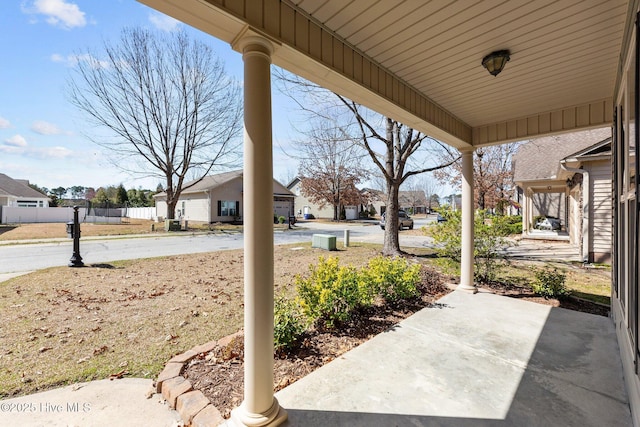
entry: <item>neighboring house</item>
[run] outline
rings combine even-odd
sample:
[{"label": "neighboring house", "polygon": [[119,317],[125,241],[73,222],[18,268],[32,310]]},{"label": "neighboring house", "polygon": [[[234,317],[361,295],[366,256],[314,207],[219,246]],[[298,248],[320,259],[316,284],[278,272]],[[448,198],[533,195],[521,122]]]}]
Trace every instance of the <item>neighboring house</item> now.
[{"label": "neighboring house", "polygon": [[566,180],[570,192],[569,205],[569,223],[571,227],[570,236],[576,236],[576,242],[581,248],[583,258],[589,262],[600,262],[611,263],[612,231],[612,209],[611,196],[612,192],[611,169],[611,136],[585,149],[564,158],[561,163],[564,170],[574,174]]},{"label": "neighboring house", "polygon": [[29,180],[14,179],[4,174],[0,173],[0,207],[4,206],[13,207],[26,207],[30,208],[43,207],[48,207],[50,199],[45,195],[35,190],[29,186]]},{"label": "neighboring house", "polygon": [[373,208],[373,216],[379,216],[386,211],[386,194],[382,191],[374,189],[369,188],[365,188],[361,190],[361,191],[364,200],[368,201],[363,205],[363,210],[367,210],[371,214]]},{"label": "neighboring house", "polygon": [[536,139],[521,146],[513,158],[514,177],[523,219],[523,235],[534,236],[536,226],[536,218],[543,216],[557,219],[560,225],[559,234],[580,248],[584,260],[590,262],[609,262],[611,258],[611,134],[610,128],[604,128]]},{"label": "neighboring house", "polygon": [[302,183],[300,178],[296,177],[287,185],[287,189],[291,191],[295,195],[294,208],[295,215],[299,217],[304,216],[308,218],[311,214],[315,218],[325,218],[332,219],[334,216],[334,211],[333,206],[328,204],[320,205],[313,202],[308,198],[302,194]]},{"label": "neighboring house", "polygon": [[[295,205],[294,210],[296,216],[308,217],[311,215],[315,218],[334,219],[334,206],[328,203],[323,205],[313,202],[308,198],[302,194],[302,182],[300,177],[296,177],[286,186],[295,196]],[[355,205],[344,205],[345,219],[350,220],[358,219],[361,206]]]},{"label": "neighboring house", "polygon": [[[192,182],[185,184],[186,189],[182,193],[176,207],[175,218],[208,223],[241,221],[243,216],[243,171],[239,170],[207,176],[190,187]],[[275,215],[288,217],[294,213],[293,207],[294,195],[274,178],[273,182],[274,210]],[[167,218],[166,192],[153,195],[156,202],[156,212],[159,217]]]},{"label": "neighboring house", "polygon": [[427,207],[428,205],[424,191],[418,190],[413,190],[411,191],[399,191],[398,199],[399,203],[399,208],[408,212],[412,214],[420,214],[427,213]]}]

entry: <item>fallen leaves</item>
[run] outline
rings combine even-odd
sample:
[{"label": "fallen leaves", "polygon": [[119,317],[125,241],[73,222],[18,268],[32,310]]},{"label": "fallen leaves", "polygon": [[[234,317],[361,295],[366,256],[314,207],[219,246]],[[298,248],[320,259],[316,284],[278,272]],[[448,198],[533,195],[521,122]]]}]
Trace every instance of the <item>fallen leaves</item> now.
[{"label": "fallen leaves", "polygon": [[105,345],[103,345],[103,346],[95,348],[94,348],[93,353],[94,357],[96,355],[99,355],[105,353],[108,349],[109,348]]},{"label": "fallen leaves", "polygon": [[124,376],[128,374],[128,371],[124,370],[122,370],[118,372],[110,375],[109,378],[109,380],[120,379],[124,377]]}]

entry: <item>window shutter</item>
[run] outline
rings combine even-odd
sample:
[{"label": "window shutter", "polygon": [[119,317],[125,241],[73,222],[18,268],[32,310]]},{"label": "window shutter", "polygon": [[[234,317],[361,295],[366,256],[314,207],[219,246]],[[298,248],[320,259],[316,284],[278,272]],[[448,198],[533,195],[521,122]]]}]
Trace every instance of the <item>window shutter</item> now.
[{"label": "window shutter", "polygon": [[236,201],[235,204],[235,210],[236,216],[240,216],[239,207],[239,201]]},{"label": "window shutter", "polygon": [[219,199],[217,202],[217,216],[221,216],[221,202]]}]

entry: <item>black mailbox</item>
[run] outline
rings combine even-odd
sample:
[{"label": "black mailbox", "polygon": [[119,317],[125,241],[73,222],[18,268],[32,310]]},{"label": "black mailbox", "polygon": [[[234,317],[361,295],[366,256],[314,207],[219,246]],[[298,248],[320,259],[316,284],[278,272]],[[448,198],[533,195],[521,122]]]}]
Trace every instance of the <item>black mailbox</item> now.
[{"label": "black mailbox", "polygon": [[67,237],[71,239],[74,237],[74,222],[68,222],[66,225],[66,227]]}]

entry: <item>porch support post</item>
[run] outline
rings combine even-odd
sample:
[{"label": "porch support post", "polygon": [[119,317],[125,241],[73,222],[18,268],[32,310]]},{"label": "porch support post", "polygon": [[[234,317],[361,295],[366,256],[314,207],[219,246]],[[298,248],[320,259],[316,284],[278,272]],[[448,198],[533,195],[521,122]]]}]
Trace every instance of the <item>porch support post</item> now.
[{"label": "porch support post", "polygon": [[522,217],[522,234],[528,234],[529,230],[529,223],[528,219],[529,213],[529,205],[528,207],[529,202],[528,187],[526,184],[523,184],[523,192],[522,190],[523,197],[521,205],[522,207],[521,217]]},{"label": "porch support post", "polygon": [[476,294],[477,290],[474,284],[474,205],[473,160],[473,149],[462,150],[462,217],[461,264],[460,283],[456,289]]},{"label": "porch support post", "polygon": [[237,426],[276,426],[286,420],[287,414],[279,405],[273,394],[273,376],[274,356],[273,333],[274,272],[273,267],[274,254],[273,231],[273,180],[271,92],[270,68],[273,45],[263,37],[248,36],[238,41],[236,47],[243,53],[244,69],[244,173],[243,177],[244,223],[244,347],[244,402],[232,412],[232,423]]}]

